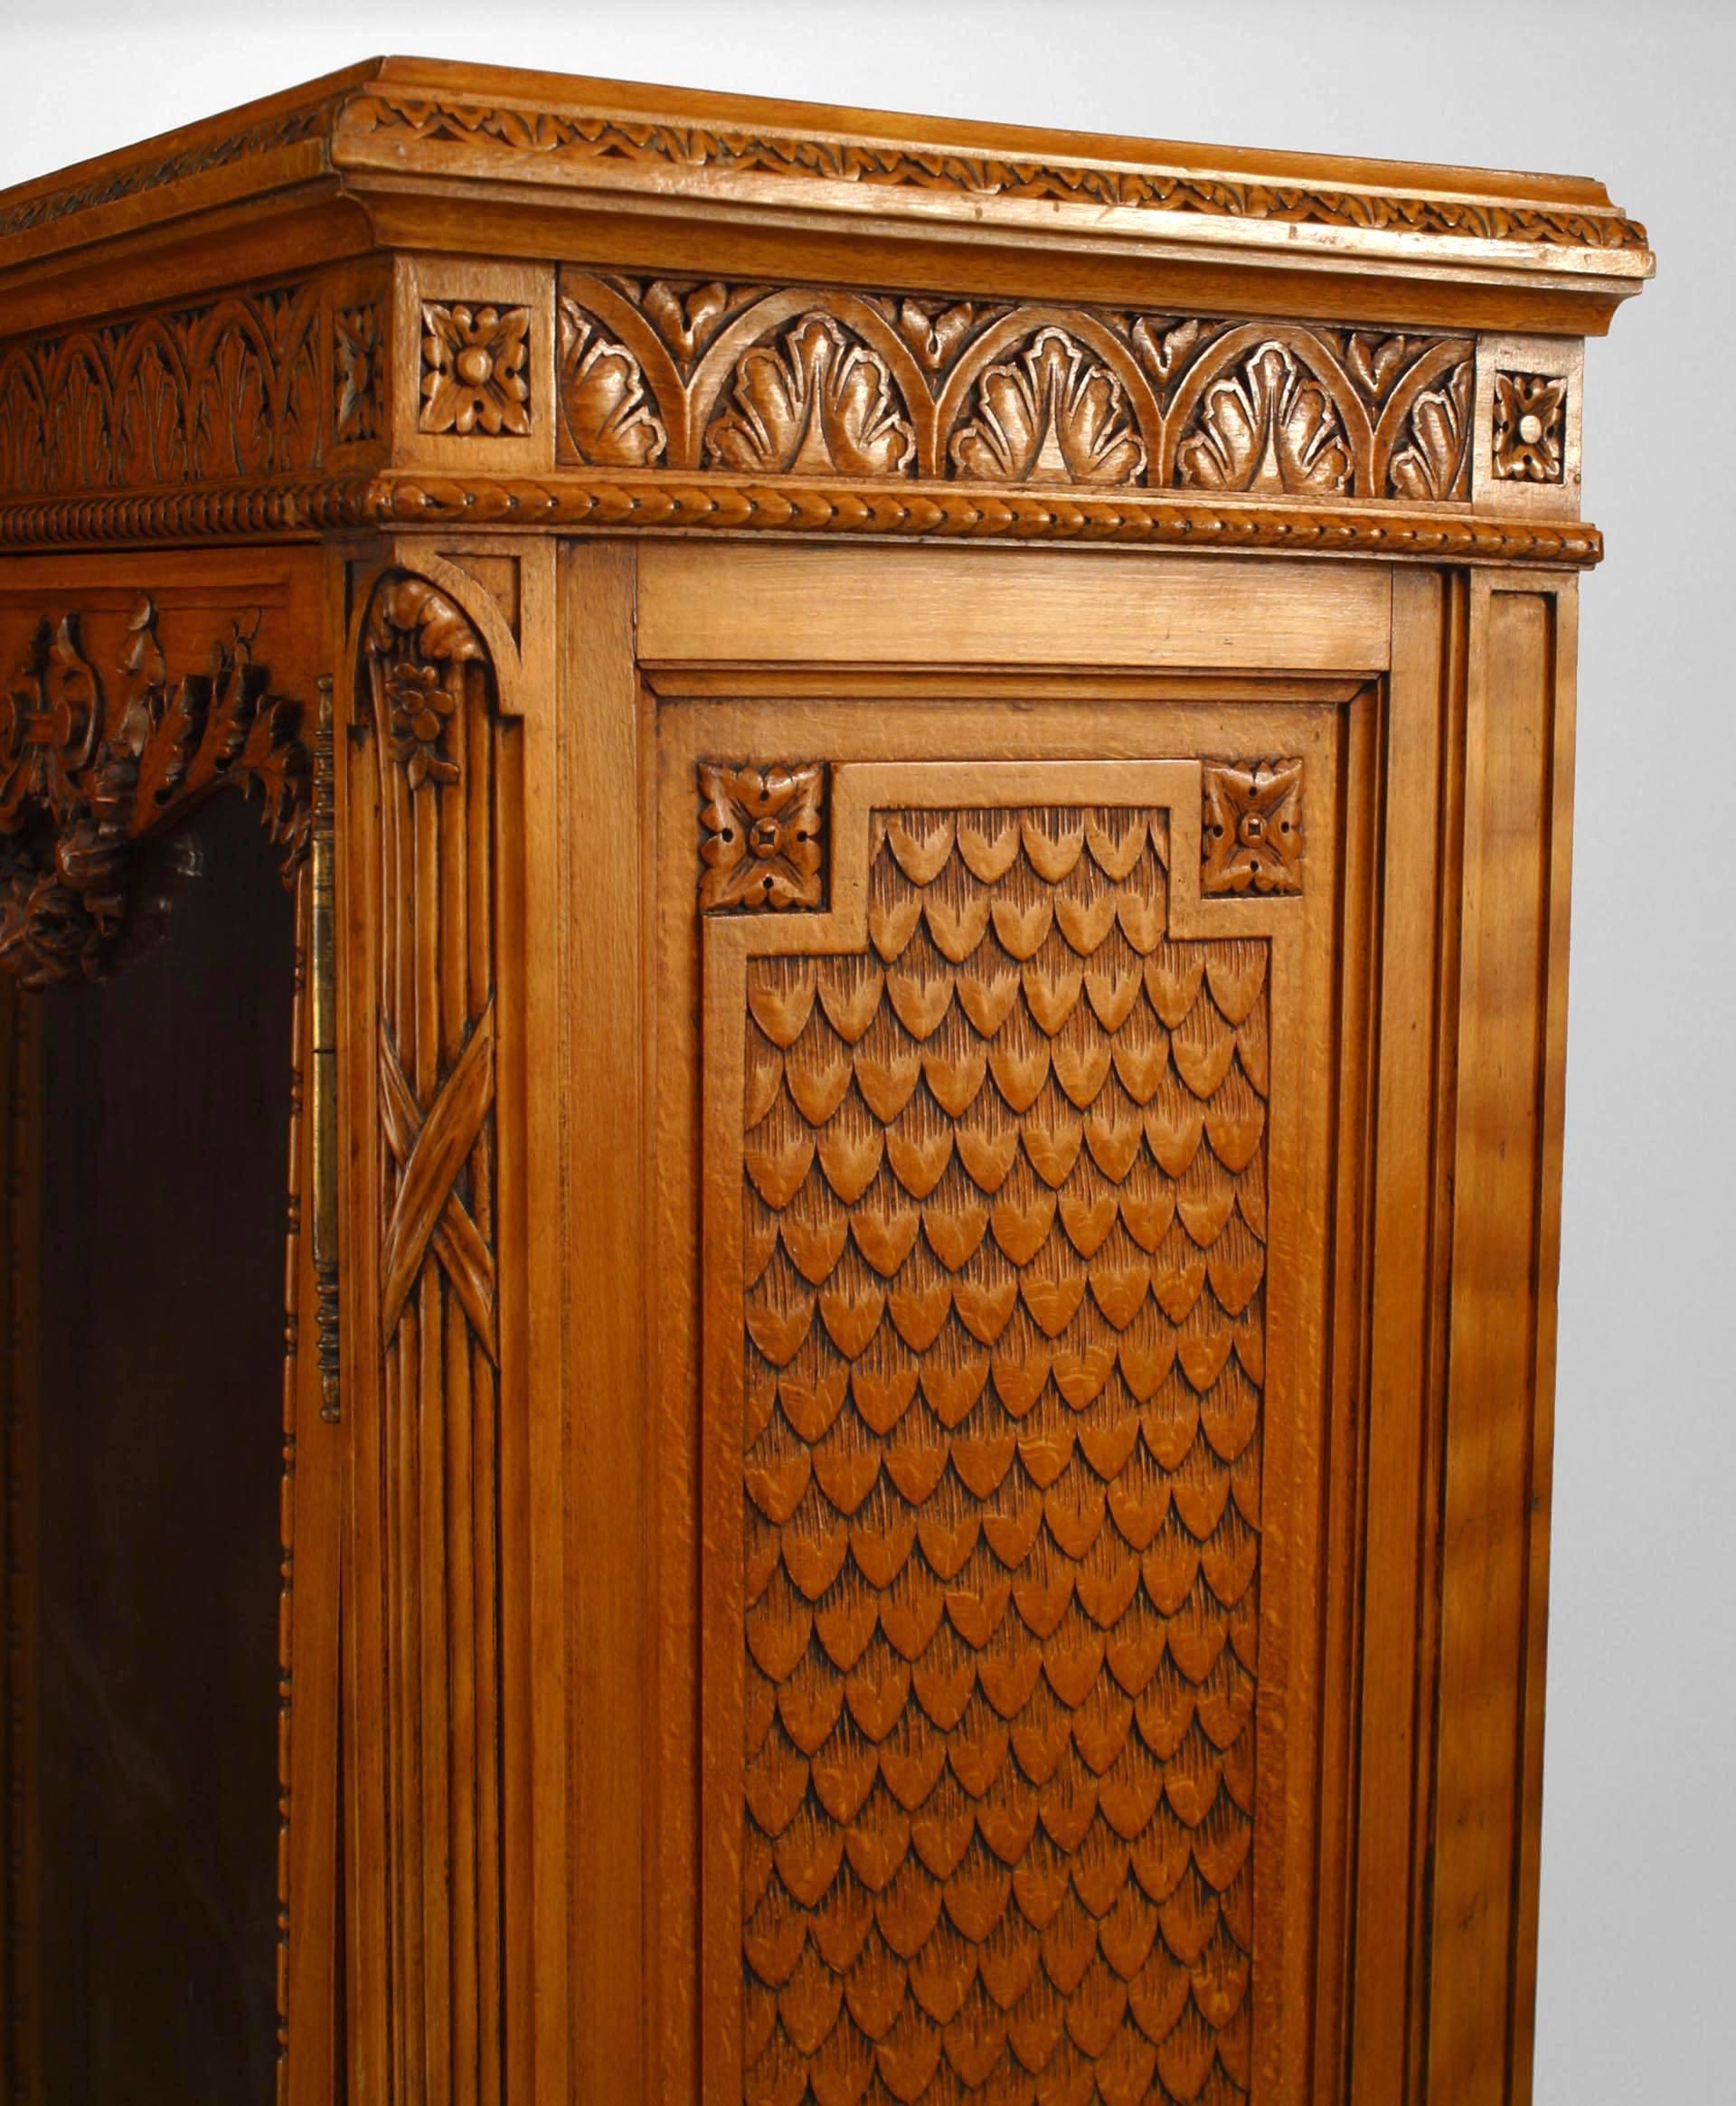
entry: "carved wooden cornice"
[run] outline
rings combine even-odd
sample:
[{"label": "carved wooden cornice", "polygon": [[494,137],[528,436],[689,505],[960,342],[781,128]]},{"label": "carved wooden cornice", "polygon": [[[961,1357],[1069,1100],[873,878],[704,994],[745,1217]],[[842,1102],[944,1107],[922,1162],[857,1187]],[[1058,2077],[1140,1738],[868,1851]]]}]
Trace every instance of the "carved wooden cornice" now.
[{"label": "carved wooden cornice", "polygon": [[[100,271],[90,259],[90,307],[112,298],[125,244],[173,220],[214,266],[229,252],[232,279],[253,269],[262,214],[307,222],[305,252],[349,253],[372,245],[429,251],[501,247],[517,255],[704,269],[722,239],[761,269],[798,229],[809,255],[897,283],[890,250],[920,248],[941,274],[926,283],[1006,289],[1032,243],[1069,255],[1071,281],[1087,297],[1134,297],[1128,270],[1226,286],[1264,280],[1270,311],[1416,322],[1425,307],[1479,326],[1597,332],[1652,268],[1645,231],[1590,180],[1192,146],[835,110],[810,105],[418,60],[384,59],[0,194],[0,289],[73,313],[83,250],[104,244]],[[864,260],[876,245],[889,248],[889,267],[873,274]]]}]

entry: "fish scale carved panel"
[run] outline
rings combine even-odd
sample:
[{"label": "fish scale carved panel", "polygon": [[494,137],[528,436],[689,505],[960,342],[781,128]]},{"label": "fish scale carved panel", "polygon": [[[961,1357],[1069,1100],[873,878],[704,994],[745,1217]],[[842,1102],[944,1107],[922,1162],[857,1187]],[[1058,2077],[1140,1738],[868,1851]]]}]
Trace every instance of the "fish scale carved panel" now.
[{"label": "fish scale carved panel", "polygon": [[1255,1740],[1260,1572],[1270,942],[1264,937],[1177,940],[1170,935],[1168,815],[1159,807],[878,812],[872,820],[865,953],[748,960],[742,1116],[744,1766],[741,1779],[742,2094],[750,2106],[892,2106],[892,2101],[1241,2101],[1251,2093]]}]

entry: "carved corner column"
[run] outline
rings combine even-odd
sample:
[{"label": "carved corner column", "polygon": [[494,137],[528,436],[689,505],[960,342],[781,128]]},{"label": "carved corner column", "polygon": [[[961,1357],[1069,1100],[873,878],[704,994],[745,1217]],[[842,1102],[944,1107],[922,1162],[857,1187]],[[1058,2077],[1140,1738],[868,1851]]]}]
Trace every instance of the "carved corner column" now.
[{"label": "carved corner column", "polygon": [[538,553],[470,552],[471,568],[413,543],[352,573],[354,683],[338,819],[347,934],[342,1017],[351,1261],[345,1267],[344,1415],[351,1443],[350,1721],[351,2079],[354,2101],[494,2101],[523,2092],[509,2073],[529,2027],[519,1883],[528,1876],[522,1738],[507,1721],[509,1683],[523,1684],[526,1591],[521,1575],[524,1403],[528,1377],[520,901],[525,764],[515,714],[526,675],[525,628],[544,628]]}]

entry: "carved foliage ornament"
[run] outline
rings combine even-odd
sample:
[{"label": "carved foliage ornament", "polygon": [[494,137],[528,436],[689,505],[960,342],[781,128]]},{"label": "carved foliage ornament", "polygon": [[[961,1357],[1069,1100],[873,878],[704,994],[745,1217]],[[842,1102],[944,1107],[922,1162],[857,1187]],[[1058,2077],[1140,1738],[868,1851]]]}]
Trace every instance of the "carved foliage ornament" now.
[{"label": "carved foliage ornament", "polygon": [[383,373],[379,309],[372,303],[337,310],[333,317],[336,390],[334,436],[340,444],[378,437],[383,424]]},{"label": "carved foliage ornament", "polygon": [[351,99],[344,111],[346,127],[533,155],[538,163],[600,161],[738,168],[746,172],[967,194],[974,198],[1005,195],[1113,207],[1175,211],[1244,219],[1367,228],[1592,248],[1645,248],[1645,229],[1627,217],[1443,197],[1414,197],[1170,174],[1154,169],[1005,161],[958,152],[934,153],[792,134],[722,133],[602,115],[448,103],[419,97],[377,93]]},{"label": "carved foliage ornament", "polygon": [[138,844],[172,827],[208,794],[225,784],[261,791],[267,833],[286,850],[291,875],[307,844],[310,808],[310,756],[297,737],[297,705],[270,692],[269,672],[251,660],[252,625],[213,646],[206,671],[172,680],[156,632],[156,611],[147,597],[133,611],[113,704],[83,649],[79,615],[41,621],[25,656],[0,697],[0,964],[33,987],[79,976],[99,977],[116,965],[136,893]]},{"label": "carved foliage ornament", "polygon": [[527,435],[531,430],[530,382],[526,373],[530,312],[528,308],[423,303],[421,430],[430,433]]},{"label": "carved foliage ornament", "polygon": [[373,683],[378,714],[395,757],[403,766],[412,792],[429,782],[440,787],[460,780],[460,763],[448,746],[448,732],[459,704],[464,666],[486,664],[486,652],[468,620],[435,586],[419,577],[395,576],[381,584],[372,606],[363,637],[369,678]]},{"label": "carved foliage ornament", "polygon": [[567,271],[560,304],[560,459],[590,467],[1018,486],[1196,490],[1238,496],[1393,499],[1429,505],[1469,501],[1469,339],[1213,318],[675,280],[640,280]]},{"label": "carved foliage ornament", "polygon": [[761,767],[701,762],[699,770],[702,875],[699,893],[701,910],[811,908],[822,904],[824,769],[818,764]]},{"label": "carved foliage ornament", "polygon": [[1206,761],[1203,769],[1202,892],[1212,894],[1300,892],[1302,886],[1301,864],[1305,846],[1301,807],[1302,760],[1292,759],[1271,761]]},{"label": "carved foliage ornament", "polygon": [[1558,485],[1563,481],[1565,408],[1568,385],[1566,378],[1498,371],[1495,377],[1493,463],[1495,478]]}]

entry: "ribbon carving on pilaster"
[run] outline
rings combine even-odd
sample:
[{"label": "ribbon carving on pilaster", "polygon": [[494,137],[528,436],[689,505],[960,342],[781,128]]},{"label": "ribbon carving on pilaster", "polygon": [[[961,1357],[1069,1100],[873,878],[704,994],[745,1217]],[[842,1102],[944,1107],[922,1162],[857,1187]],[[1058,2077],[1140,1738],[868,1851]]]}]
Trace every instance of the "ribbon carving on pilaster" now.
[{"label": "ribbon carving on pilaster", "polygon": [[377,1109],[378,1446],[364,1466],[379,1477],[384,1647],[367,1670],[382,1676],[385,1943],[392,1961],[390,2097],[493,2098],[501,2094],[503,1950],[499,1490],[501,1382],[497,1301],[496,987],[498,970],[497,797],[502,770],[495,664],[476,620],[446,589],[427,578],[391,570],[375,581],[361,628],[358,701],[371,722],[377,793],[352,840],[377,872],[378,912],[373,935]]}]

